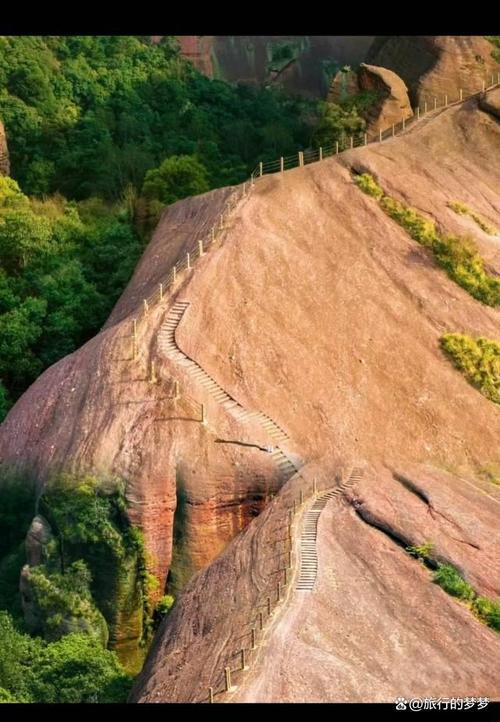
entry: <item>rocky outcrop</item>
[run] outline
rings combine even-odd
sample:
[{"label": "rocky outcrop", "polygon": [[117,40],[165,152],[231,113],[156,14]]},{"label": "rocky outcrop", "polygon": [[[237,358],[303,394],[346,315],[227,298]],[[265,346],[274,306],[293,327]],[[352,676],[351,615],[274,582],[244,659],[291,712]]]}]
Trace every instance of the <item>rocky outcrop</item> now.
[{"label": "rocky outcrop", "polygon": [[362,114],[367,124],[367,133],[376,133],[413,116],[413,113],[405,84],[395,73],[385,68],[362,63],[357,72],[350,69],[344,69],[338,72],[332,82],[328,95],[328,102],[339,104],[362,91],[372,91],[375,100]]},{"label": "rocky outcrop", "polygon": [[413,116],[412,110],[406,86],[399,76],[388,69],[362,63],[358,75],[360,89],[375,92],[378,99],[367,110],[365,116],[367,123],[367,131],[378,132]]},{"label": "rocky outcrop", "polygon": [[479,105],[481,109],[491,114],[500,120],[500,88],[496,88],[495,90],[489,91],[480,97],[479,101]]},{"label": "rocky outcrop", "polygon": [[0,175],[10,175],[10,164],[9,157],[6,134],[4,126],[0,120]]},{"label": "rocky outcrop", "polygon": [[358,73],[347,67],[336,73],[329,88],[327,98],[327,102],[338,104],[340,104],[352,96],[359,92]]},{"label": "rocky outcrop", "polygon": [[44,562],[48,555],[48,544],[53,538],[51,527],[45,518],[37,514],[32,521],[26,537],[26,558],[29,566],[36,566]]},{"label": "rocky outcrop", "polygon": [[412,103],[430,101],[437,96],[441,101],[446,94],[451,99],[457,99],[461,88],[465,95],[481,90],[483,81],[490,85],[492,75],[500,71],[500,65],[491,57],[492,45],[483,36],[389,36],[377,38],[368,54],[367,61],[394,71],[403,79],[410,91]]}]

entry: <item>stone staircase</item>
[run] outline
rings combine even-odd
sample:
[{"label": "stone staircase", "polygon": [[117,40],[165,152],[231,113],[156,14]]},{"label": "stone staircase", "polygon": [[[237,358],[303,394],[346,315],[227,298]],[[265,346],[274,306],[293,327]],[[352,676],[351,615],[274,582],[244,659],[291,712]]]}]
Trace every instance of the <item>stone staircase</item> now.
[{"label": "stone staircase", "polygon": [[[273,441],[282,442],[290,439],[285,431],[268,416],[258,411],[251,411],[242,406],[231,396],[196,362],[187,356],[178,346],[175,337],[176,330],[190,304],[185,301],[175,301],[160,329],[158,336],[159,348],[162,353],[186,369],[192,378],[204,388],[211,397],[230,413],[236,419],[241,422],[249,420],[257,421]],[[298,472],[298,467],[284,452],[279,446],[274,446],[271,456],[277,465],[284,482]]]},{"label": "stone staircase", "polygon": [[300,569],[296,584],[296,591],[312,591],[317,577],[318,563],[316,547],[317,531],[317,526],[320,514],[330,499],[340,497],[358,481],[362,478],[363,470],[359,467],[355,467],[346,481],[338,486],[318,494],[312,505],[306,513],[300,540]]}]

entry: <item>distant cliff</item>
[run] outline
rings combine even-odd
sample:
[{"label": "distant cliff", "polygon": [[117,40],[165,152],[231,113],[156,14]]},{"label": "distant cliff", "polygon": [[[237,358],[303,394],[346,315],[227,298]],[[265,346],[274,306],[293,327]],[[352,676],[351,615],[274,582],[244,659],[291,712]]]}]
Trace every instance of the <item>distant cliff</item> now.
[{"label": "distant cliff", "polygon": [[424,101],[435,96],[449,95],[462,89],[467,94],[480,89],[483,81],[500,71],[500,65],[492,56],[493,45],[482,36],[387,36],[376,38],[368,53],[367,62],[390,69],[399,75],[408,86],[412,102]]},{"label": "distant cliff", "polygon": [[[365,59],[373,38],[369,36],[178,36],[182,54],[191,61],[204,74],[231,82],[264,83],[279,84],[289,91],[315,97],[324,96],[327,91],[330,77],[335,70],[346,63],[356,65]],[[154,36],[152,41],[157,41],[161,36]]]}]

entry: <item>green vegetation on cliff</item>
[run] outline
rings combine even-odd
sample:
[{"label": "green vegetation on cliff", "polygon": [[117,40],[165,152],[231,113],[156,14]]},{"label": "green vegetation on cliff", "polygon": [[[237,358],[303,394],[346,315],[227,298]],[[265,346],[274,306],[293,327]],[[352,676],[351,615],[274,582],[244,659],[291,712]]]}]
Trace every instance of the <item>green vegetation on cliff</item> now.
[{"label": "green vegetation on cliff", "polygon": [[105,649],[94,639],[86,635],[70,634],[55,642],[48,643],[40,638],[33,638],[17,630],[8,614],[0,610],[0,702],[73,703],[100,702],[104,703],[125,702],[131,686],[131,677],[124,672],[115,653]]},{"label": "green vegetation on cliff", "polygon": [[453,211],[460,215],[466,215],[472,218],[483,231],[489,235],[497,235],[497,229],[495,228],[476,212],[465,204],[458,201],[453,201],[448,204]]},{"label": "green vegetation on cliff", "polygon": [[493,46],[492,52],[492,56],[496,61],[500,63],[500,36],[485,36],[487,40],[491,42]]},{"label": "green vegetation on cliff", "polygon": [[408,232],[412,238],[431,250],[437,263],[444,269],[451,278],[475,298],[490,306],[500,306],[500,279],[487,272],[482,258],[473,240],[439,232],[433,222],[427,219],[414,209],[387,195],[369,173],[355,175],[354,180],[360,189],[377,200],[384,211]]},{"label": "green vegetation on cliff", "polygon": [[452,564],[443,564],[433,559],[434,545],[431,541],[421,545],[407,547],[406,551],[413,556],[421,560],[425,565],[433,570],[433,582],[437,584],[448,594],[459,599],[464,602],[478,619],[496,631],[500,633],[500,603],[478,595],[470,584],[463,578],[458,570]]},{"label": "green vegetation on cliff", "polygon": [[[0,569],[2,580],[0,587],[0,608],[9,612],[20,629],[42,637],[45,641],[54,642],[73,634],[86,635],[103,650],[108,646],[116,652],[127,671],[137,672],[141,667],[154,626],[171,608],[174,599],[164,598],[157,609],[153,609],[152,596],[155,581],[148,571],[148,561],[141,532],[128,521],[123,485],[116,481],[99,481],[90,476],[78,478],[63,474],[50,482],[36,505],[33,487],[23,479],[4,474],[2,478]],[[37,533],[30,537],[28,558],[25,550],[24,539],[36,508]]]},{"label": "green vegetation on cliff", "polygon": [[488,399],[500,404],[500,343],[489,339],[480,337],[476,339],[464,334],[451,333],[444,335],[441,339],[441,346],[457,368],[465,375],[466,379]]}]

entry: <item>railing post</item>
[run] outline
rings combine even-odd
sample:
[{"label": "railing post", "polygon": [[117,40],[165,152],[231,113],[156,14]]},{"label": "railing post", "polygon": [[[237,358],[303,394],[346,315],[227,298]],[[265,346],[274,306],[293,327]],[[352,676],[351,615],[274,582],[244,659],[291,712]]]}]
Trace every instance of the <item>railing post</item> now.
[{"label": "railing post", "polygon": [[176,281],[177,273],[177,265],[175,264],[172,270],[173,272],[172,281],[172,285],[174,285]]},{"label": "railing post", "polygon": [[304,152],[300,151],[298,153],[298,159],[299,165],[301,168],[304,164],[304,158],[303,153]]},{"label": "railing post", "polygon": [[163,284],[161,283],[159,283],[159,290],[160,302],[163,298]]},{"label": "railing post", "polygon": [[209,687],[208,690],[208,702],[213,704],[214,700],[213,687]]},{"label": "railing post", "polygon": [[323,151],[322,147],[319,147],[319,161],[322,161],[323,159]]},{"label": "railing post", "polygon": [[402,129],[405,130],[405,117],[403,114],[402,121]]},{"label": "railing post", "polygon": [[285,567],[283,570],[284,576],[283,581],[283,585],[286,586],[287,584],[287,570]]},{"label": "railing post", "polygon": [[245,649],[242,648],[240,653],[241,659],[241,671],[247,670],[248,668],[247,664],[246,663],[246,653]]},{"label": "railing post", "polygon": [[461,88],[459,92],[459,100],[462,101],[463,99],[463,89]]},{"label": "railing post", "polygon": [[292,569],[292,553],[290,549],[288,552],[288,568]]},{"label": "railing post", "polygon": [[149,311],[149,308],[148,303],[146,299],[143,299],[144,314],[145,313],[147,315]]},{"label": "railing post", "polygon": [[186,255],[187,264],[187,268],[188,270],[191,269],[190,257],[190,253],[188,252]]},{"label": "railing post", "polygon": [[263,173],[263,161],[259,162],[259,176],[262,177]]},{"label": "railing post", "polygon": [[262,612],[259,612],[259,626],[260,630],[263,630],[264,625],[263,614]]},{"label": "railing post", "polygon": [[420,118],[420,108],[418,105],[417,110],[417,120],[421,119]]},{"label": "railing post", "polygon": [[256,632],[255,628],[252,628],[251,631],[251,649],[254,650],[256,649]]},{"label": "railing post", "polygon": [[269,617],[271,614],[271,598],[269,597],[267,597],[267,613]]},{"label": "railing post", "polygon": [[437,108],[437,99],[438,98],[434,97],[434,110],[438,109]]},{"label": "railing post", "polygon": [[444,104],[446,108],[448,104],[448,97],[445,93],[445,102]]},{"label": "railing post", "polygon": [[232,691],[234,688],[231,683],[231,671],[230,667],[225,667],[225,691]]},{"label": "railing post", "polygon": [[202,403],[201,406],[201,424],[206,426],[207,424],[206,409],[205,404]]},{"label": "railing post", "polygon": [[354,140],[352,135],[351,134],[350,143],[350,148],[353,149],[354,145]]},{"label": "railing post", "polygon": [[284,171],[284,157],[280,157],[280,172],[283,173]]},{"label": "railing post", "polygon": [[425,115],[428,111],[428,108],[427,101],[425,101],[424,104],[424,113]]},{"label": "railing post", "polygon": [[482,92],[485,92],[486,84],[484,80],[483,79],[482,86]]},{"label": "railing post", "polygon": [[278,580],[277,585],[277,600],[278,602],[281,601],[281,584]]},{"label": "railing post", "polygon": [[290,508],[288,517],[289,515],[288,523],[291,524],[293,519],[293,513],[291,509]]},{"label": "railing post", "polygon": [[366,146],[368,142],[367,135],[367,133],[365,133],[364,136],[364,145]]},{"label": "railing post", "polygon": [[203,241],[201,238],[199,241],[198,239],[199,255],[200,257],[204,255]]},{"label": "railing post", "polygon": [[336,154],[340,153],[339,152],[339,143],[340,142],[336,141]]}]

